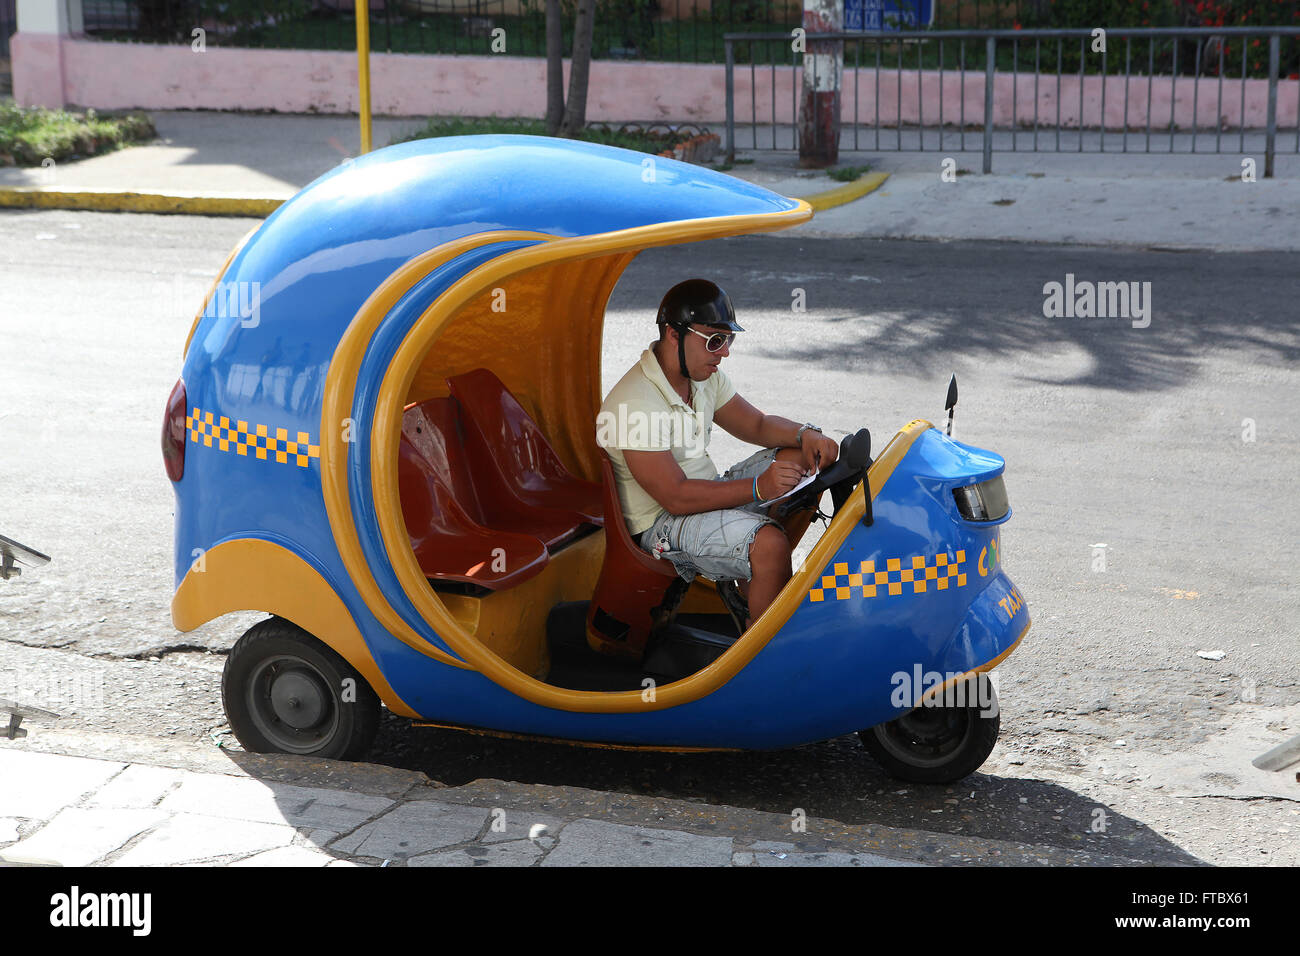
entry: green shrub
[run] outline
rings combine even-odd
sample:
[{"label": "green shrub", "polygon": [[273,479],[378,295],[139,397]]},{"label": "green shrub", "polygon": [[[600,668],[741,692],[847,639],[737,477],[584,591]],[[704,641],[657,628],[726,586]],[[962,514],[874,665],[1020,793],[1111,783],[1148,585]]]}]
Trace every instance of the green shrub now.
[{"label": "green shrub", "polygon": [[869,165],[852,166],[832,168],[827,170],[827,175],[831,178],[841,182],[853,182],[869,171],[871,167]]},{"label": "green shrub", "polygon": [[10,102],[0,102],[0,165],[39,166],[47,157],[59,161],[86,157],[114,150],[136,141],[153,139],[157,135],[151,120],[147,116],[139,114],[101,116],[90,110],[83,114],[34,108],[21,108]]},{"label": "green shrub", "polygon": [[[485,134],[503,134],[546,135],[545,121],[529,119],[464,117],[460,118],[432,119],[422,128],[392,140],[390,144],[434,137]],[[578,138],[585,141],[655,154],[666,151],[698,134],[693,129],[678,131],[665,130],[661,132],[632,128],[611,129],[601,124],[591,124],[583,130]]]}]

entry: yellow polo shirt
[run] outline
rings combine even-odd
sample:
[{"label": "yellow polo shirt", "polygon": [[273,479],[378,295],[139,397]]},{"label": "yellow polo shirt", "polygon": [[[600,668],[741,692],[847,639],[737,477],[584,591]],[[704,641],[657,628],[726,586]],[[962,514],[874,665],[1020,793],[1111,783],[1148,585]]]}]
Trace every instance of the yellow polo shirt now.
[{"label": "yellow polo shirt", "polygon": [[670,451],[688,479],[714,479],[719,474],[707,452],[715,411],[736,396],[736,389],[719,367],[705,382],[691,382],[692,404],[685,403],[669,384],[650,345],[638,362],[620,379],[603,402],[597,420],[596,441],[610,457],[627,530],[634,538],[652,525],[662,506],[637,483],[627,466],[623,451]]}]

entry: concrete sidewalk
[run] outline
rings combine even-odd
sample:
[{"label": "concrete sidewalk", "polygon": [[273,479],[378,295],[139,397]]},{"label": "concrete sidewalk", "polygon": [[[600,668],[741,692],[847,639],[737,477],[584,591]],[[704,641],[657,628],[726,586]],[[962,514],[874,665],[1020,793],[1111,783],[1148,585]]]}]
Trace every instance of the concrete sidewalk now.
[{"label": "concrete sidewalk", "polygon": [[[943,153],[932,146],[925,151],[841,151],[840,166],[870,165],[874,175],[845,189],[822,171],[802,170],[793,151],[741,150],[730,173],[783,194],[838,207],[820,210],[812,223],[775,236],[949,240],[1003,240],[1231,251],[1300,250],[1300,155],[1280,151],[1276,179],[1265,180],[1256,136],[1245,145],[1258,164],[1256,182],[1241,181],[1241,155],[1188,154],[1177,140],[1174,153],[1025,152],[995,154],[995,174],[980,175],[981,154],[959,151],[955,134],[948,132]],[[152,113],[161,138],[158,142],[47,169],[0,169],[0,205],[61,204],[69,194],[84,208],[133,208],[148,211],[267,215],[285,199],[359,150],[358,120],[345,116],[182,111]],[[373,128],[376,147],[424,124],[422,119],[378,118]],[[954,175],[943,178],[944,162]]]},{"label": "concrete sidewalk", "polygon": [[[996,153],[993,174],[981,175],[981,152],[939,151],[932,145],[924,152],[840,151],[841,165],[867,165],[890,176],[868,199],[818,213],[810,224],[777,235],[787,237],[1010,241],[1216,251],[1300,251],[1300,155],[1279,153],[1275,178],[1264,180],[1262,150],[1249,154],[1257,159],[1256,182],[1242,181],[1242,156],[1233,154],[1050,152]],[[792,152],[757,150],[737,154],[753,160],[732,173],[791,196],[790,182],[819,174],[796,170],[797,156]],[[945,163],[952,173],[944,178]]]},{"label": "concrete sidewalk", "polygon": [[[62,208],[68,208],[68,194],[93,194],[80,208],[121,209],[126,194],[131,194],[131,211],[185,212],[264,216],[304,186],[360,151],[358,119],[344,116],[183,111],[151,111],[160,138],[156,142],[48,168],[0,168],[0,201],[0,205],[20,205],[14,190],[52,193]],[[827,194],[826,206],[855,199],[884,180],[883,174],[859,184],[840,183],[819,170],[815,175],[797,177],[787,169],[778,178],[776,191],[801,198]],[[375,118],[371,137],[376,149],[387,145],[395,138],[424,126],[426,120]],[[184,200],[201,198],[210,202],[185,204]],[[735,173],[745,176],[746,166],[737,166]],[[140,197],[159,197],[152,202],[142,202]]]},{"label": "concrete sidewalk", "polygon": [[142,737],[33,728],[28,738],[0,744],[0,866],[33,865],[89,866],[764,866],[1136,865],[1136,861],[1064,849],[876,826],[850,826],[811,817],[797,833],[788,815],[573,788],[482,780],[447,788],[420,773],[367,764],[239,753]]}]

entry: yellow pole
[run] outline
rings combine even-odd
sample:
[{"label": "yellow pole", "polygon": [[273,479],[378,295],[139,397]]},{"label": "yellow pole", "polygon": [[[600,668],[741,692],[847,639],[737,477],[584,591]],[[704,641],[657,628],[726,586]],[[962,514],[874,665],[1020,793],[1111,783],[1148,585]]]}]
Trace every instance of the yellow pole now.
[{"label": "yellow pole", "polygon": [[369,0],[356,0],[356,25],[360,110],[360,137],[362,154],[369,152],[372,146],[369,59],[370,42],[369,37],[368,8]]}]

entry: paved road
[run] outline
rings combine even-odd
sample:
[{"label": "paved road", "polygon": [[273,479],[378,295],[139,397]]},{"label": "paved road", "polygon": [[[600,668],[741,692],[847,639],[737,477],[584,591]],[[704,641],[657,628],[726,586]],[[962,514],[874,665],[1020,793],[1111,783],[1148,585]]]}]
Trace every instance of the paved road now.
[{"label": "paved road", "polygon": [[[1007,244],[801,239],[796,233],[645,252],[635,260],[612,299],[604,343],[607,387],[649,341],[654,305],[665,287],[690,273],[714,276],[732,292],[748,331],[727,365],[741,392],[761,407],[845,433],[867,424],[881,443],[911,417],[940,418],[947,375],[955,369],[962,389],[954,436],[1005,455],[1014,519],[1004,528],[1004,563],[1030,603],[1035,627],[1000,671],[1004,737],[983,772],[952,788],[911,788],[885,778],[851,737],[782,753],[695,757],[618,754],[488,740],[385,722],[374,759],[456,783],[480,777],[676,798],[840,820],[1036,842],[1166,862],[1300,863],[1300,788],[1285,775],[1251,776],[1249,757],[1300,728],[1294,547],[1300,527],[1293,504],[1300,437],[1292,407],[1300,382],[1294,257],[1283,254],[1209,254]],[[5,366],[0,381],[0,532],[55,555],[49,567],[0,587],[0,696],[17,686],[56,697],[73,686],[103,688],[102,706],[87,700],[61,724],[202,741],[225,730],[217,686],[222,654],[255,615],[224,620],[184,636],[169,627],[171,500],[158,449],[163,401],[176,378],[191,314],[217,266],[253,221],[46,212],[0,214],[0,332]],[[1151,282],[1150,326],[1134,329],[1131,319],[1044,318],[1044,285],[1075,280]],[[738,443],[716,441],[718,463],[741,457]],[[1105,572],[1092,570],[1104,542]],[[791,311],[800,289],[808,310]],[[1223,650],[1218,662],[1196,652]]]}]

